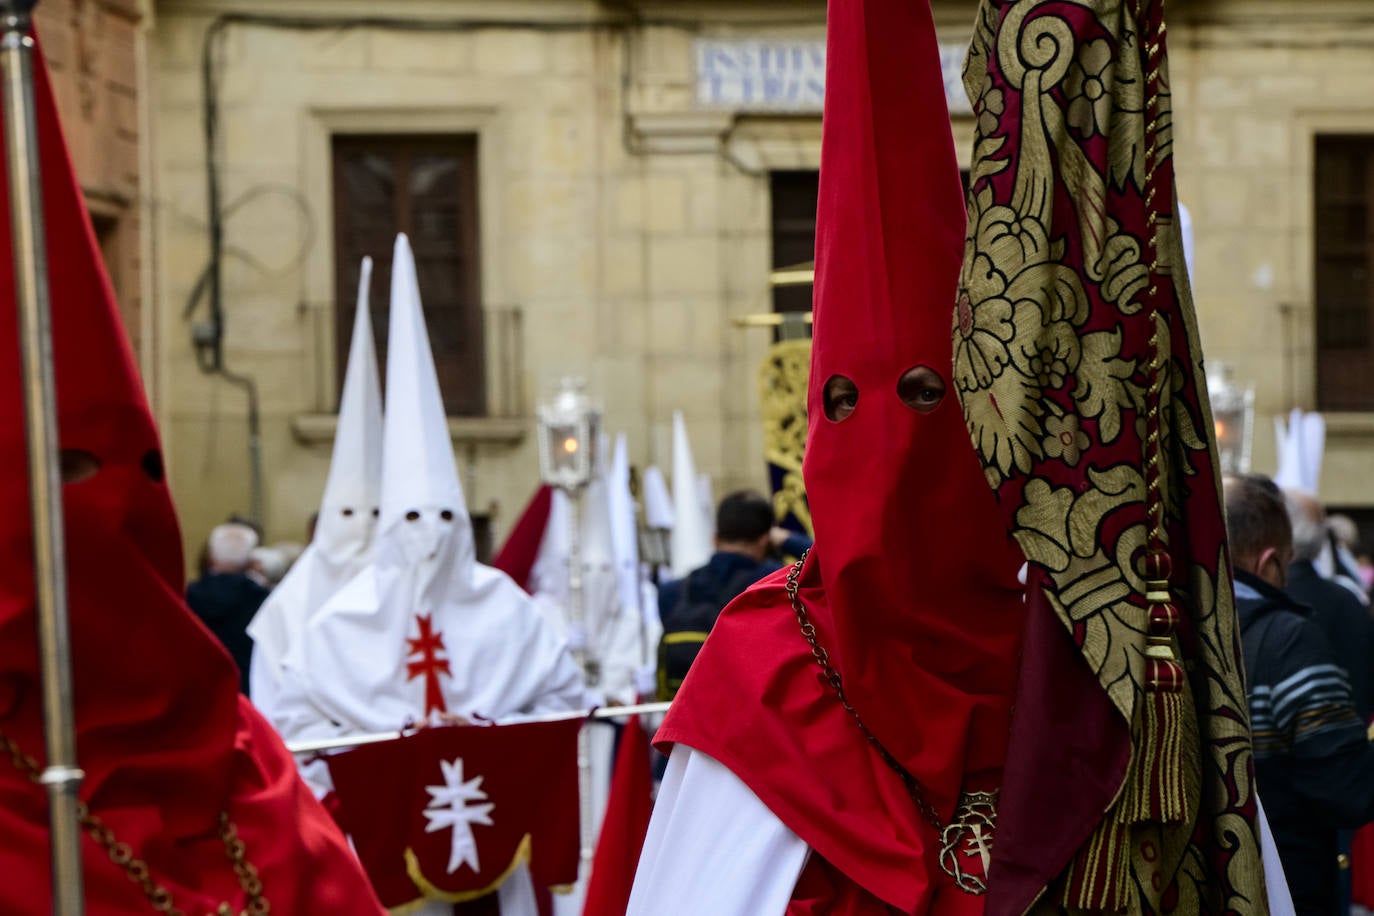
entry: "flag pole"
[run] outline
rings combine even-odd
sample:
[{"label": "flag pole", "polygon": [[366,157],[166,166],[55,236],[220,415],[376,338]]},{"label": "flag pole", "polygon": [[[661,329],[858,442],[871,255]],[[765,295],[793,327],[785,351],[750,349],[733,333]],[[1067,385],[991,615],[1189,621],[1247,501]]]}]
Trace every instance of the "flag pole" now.
[{"label": "flag pole", "polygon": [[58,432],[52,349],[51,316],[33,72],[34,43],[30,33],[32,11],[38,0],[0,0],[0,80],[3,84],[3,118],[16,298],[19,316],[34,551],[46,760],[40,779],[49,796],[54,916],[80,916],[84,913],[78,791],[84,775],[76,764]]},{"label": "flag pole", "polygon": [[[656,715],[666,713],[671,706],[671,702],[654,702],[620,706],[610,706],[554,713],[519,715],[504,717],[491,723],[496,726],[547,723],[584,719],[598,721],[623,719],[636,715]],[[288,742],[286,746],[289,752],[296,755],[314,754],[329,751],[342,750],[395,740],[405,736],[406,732],[390,731],[334,738]],[[445,726],[450,727],[485,727],[480,725],[470,726]]]}]

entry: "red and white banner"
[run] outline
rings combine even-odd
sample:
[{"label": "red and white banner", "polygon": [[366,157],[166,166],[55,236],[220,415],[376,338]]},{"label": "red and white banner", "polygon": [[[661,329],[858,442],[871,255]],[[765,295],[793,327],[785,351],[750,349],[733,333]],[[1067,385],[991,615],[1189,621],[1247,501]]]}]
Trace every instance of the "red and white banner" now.
[{"label": "red and white banner", "polygon": [[429,728],[395,740],[364,746],[328,759],[337,798],[337,814],[384,905],[393,909],[423,899],[460,903],[493,893],[520,864],[527,864],[536,886],[572,885],[577,879],[579,850],[579,814],[577,736],[583,720],[570,720],[502,726],[468,726]]}]

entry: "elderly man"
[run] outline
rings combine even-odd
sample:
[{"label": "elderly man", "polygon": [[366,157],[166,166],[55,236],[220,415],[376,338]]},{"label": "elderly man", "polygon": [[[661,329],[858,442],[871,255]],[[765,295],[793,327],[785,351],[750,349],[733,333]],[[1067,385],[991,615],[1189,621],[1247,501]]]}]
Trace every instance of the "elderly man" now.
[{"label": "elderly man", "polygon": [[1293,555],[1293,532],[1282,493],[1268,478],[1248,474],[1224,479],[1225,505],[1249,694],[1257,786],[1266,808],[1297,913],[1330,914],[1337,912],[1337,831],[1358,827],[1374,818],[1374,752],[1352,700],[1346,674],[1312,613],[1283,591]]},{"label": "elderly man", "polygon": [[246,695],[249,691],[249,674],[253,642],[246,631],[270,591],[248,574],[258,540],[257,534],[247,525],[232,522],[217,526],[210,534],[207,551],[208,570],[187,587],[187,604],[229,652],[239,669],[241,690]]},{"label": "elderly man", "polygon": [[1374,713],[1374,624],[1360,600],[1343,585],[1322,575],[1315,564],[1329,541],[1326,514],[1319,500],[1311,494],[1287,489],[1284,495],[1292,528],[1293,558],[1288,570],[1287,594],[1297,602],[1311,609],[1311,620],[1323,632],[1332,648],[1337,663],[1346,673],[1350,682],[1352,701],[1362,720],[1368,721]]}]

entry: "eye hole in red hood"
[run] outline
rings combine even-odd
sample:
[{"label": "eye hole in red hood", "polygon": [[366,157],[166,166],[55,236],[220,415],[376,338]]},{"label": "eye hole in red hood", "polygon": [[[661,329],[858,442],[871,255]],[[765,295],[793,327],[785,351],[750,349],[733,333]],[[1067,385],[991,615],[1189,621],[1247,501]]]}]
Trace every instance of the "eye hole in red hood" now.
[{"label": "eye hole in red hood", "polygon": [[63,483],[80,483],[93,477],[99,472],[101,464],[98,458],[93,454],[87,451],[76,449],[63,449],[60,456],[60,466]]},{"label": "eye hole in red hood", "polygon": [[858,386],[850,379],[842,375],[833,375],[825,384],[823,395],[825,416],[833,422],[841,422],[856,410],[859,396]]},{"label": "eye hole in red hood", "polygon": [[904,373],[897,383],[897,395],[904,404],[917,412],[925,414],[934,411],[943,402],[946,392],[946,385],[942,377],[934,370],[926,366],[916,366]]}]

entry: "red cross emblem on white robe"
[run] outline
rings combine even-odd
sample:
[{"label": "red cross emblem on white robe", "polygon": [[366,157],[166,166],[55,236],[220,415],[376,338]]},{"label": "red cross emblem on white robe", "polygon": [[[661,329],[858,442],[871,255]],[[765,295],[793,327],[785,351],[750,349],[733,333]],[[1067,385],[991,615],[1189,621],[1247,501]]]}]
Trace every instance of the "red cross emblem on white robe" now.
[{"label": "red cross emblem on white robe", "polygon": [[433,711],[446,712],[446,706],[439,680],[440,674],[452,676],[441,633],[433,629],[432,615],[417,615],[418,638],[407,638],[407,682],[423,676],[425,680],[425,715],[429,716]]}]

